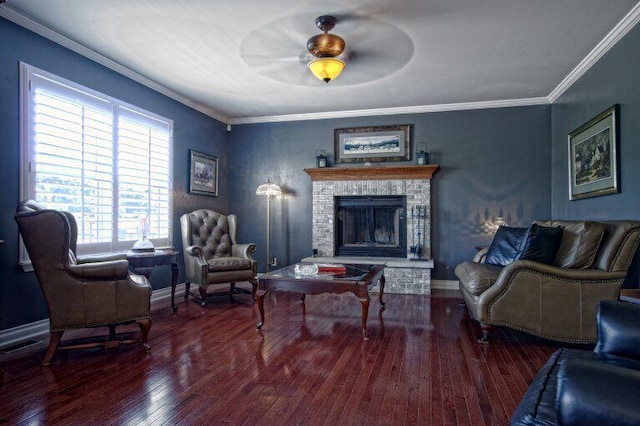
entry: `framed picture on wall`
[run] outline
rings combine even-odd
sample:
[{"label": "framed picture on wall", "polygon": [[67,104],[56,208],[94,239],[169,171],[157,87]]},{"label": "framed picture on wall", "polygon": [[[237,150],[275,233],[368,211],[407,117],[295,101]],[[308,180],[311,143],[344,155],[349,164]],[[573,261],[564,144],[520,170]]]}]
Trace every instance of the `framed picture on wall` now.
[{"label": "framed picture on wall", "polygon": [[386,161],[410,161],[410,125],[396,125],[398,126],[368,127],[338,129],[334,130],[335,158],[335,163],[379,162]]},{"label": "framed picture on wall", "polygon": [[574,200],[616,193],[620,192],[619,178],[620,174],[619,165],[619,105],[616,104],[592,119],[569,134],[569,173],[570,181],[569,190],[570,200]]},{"label": "framed picture on wall", "polygon": [[213,196],[218,196],[218,158],[214,156],[209,155],[192,150],[190,150],[190,180],[189,192],[192,193]]}]

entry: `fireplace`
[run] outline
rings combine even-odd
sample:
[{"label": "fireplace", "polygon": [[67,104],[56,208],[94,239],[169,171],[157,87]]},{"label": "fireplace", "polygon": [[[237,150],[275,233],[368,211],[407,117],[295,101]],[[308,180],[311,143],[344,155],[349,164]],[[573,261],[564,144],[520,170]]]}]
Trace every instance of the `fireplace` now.
[{"label": "fireplace", "polygon": [[335,252],[340,256],[406,257],[406,196],[337,196],[334,201],[336,230],[335,234]]},{"label": "fireplace", "polygon": [[[340,263],[376,263],[383,262],[385,266],[385,292],[408,294],[431,294],[431,271],[434,263],[431,259],[431,177],[438,168],[437,164],[422,166],[346,167],[332,167],[305,169],[312,180],[312,246],[314,257],[303,258],[307,262]],[[394,213],[388,213],[388,217],[393,216],[393,225],[383,232],[378,231],[376,240],[376,225],[365,227],[363,240],[357,243],[355,239],[345,245],[373,246],[392,246],[387,241],[403,238],[399,244],[403,249],[404,256],[393,257],[389,255],[347,255],[337,252],[336,243],[336,233],[345,232],[338,216],[336,204],[340,198],[361,199],[392,199],[399,196],[402,200],[402,210],[396,210],[399,206],[392,206]],[[416,244],[419,239],[424,245],[422,251],[422,260],[408,259],[406,254],[410,252],[410,245]],[[410,214],[415,211],[422,206],[420,223]],[[366,210],[367,213],[361,212],[358,216],[368,218],[373,214]],[[402,231],[405,237],[398,237]]]}]

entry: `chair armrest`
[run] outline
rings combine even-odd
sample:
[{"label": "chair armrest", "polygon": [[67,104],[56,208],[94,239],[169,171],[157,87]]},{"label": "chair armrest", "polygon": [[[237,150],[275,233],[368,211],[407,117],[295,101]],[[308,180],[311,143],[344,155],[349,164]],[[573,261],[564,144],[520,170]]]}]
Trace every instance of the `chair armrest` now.
[{"label": "chair armrest", "polygon": [[184,249],[185,253],[189,255],[198,259],[198,263],[202,264],[206,264],[206,262],[204,259],[203,254],[202,247],[197,245],[191,245],[193,246],[189,246]]},{"label": "chair armrest", "polygon": [[558,387],[556,399],[559,424],[566,425],[586,426],[607,425],[625,425],[640,424],[640,394],[638,390],[640,383],[640,371],[599,362],[579,360],[566,360],[560,366],[558,373]]},{"label": "chair armrest", "polygon": [[121,252],[119,253],[109,253],[86,255],[80,256],[76,256],[76,262],[79,264],[89,263],[110,261],[117,260],[126,260],[127,258],[126,253]]},{"label": "chair armrest", "polygon": [[640,360],[640,305],[625,302],[613,301],[601,301],[598,306],[598,314],[597,318],[598,330],[598,342],[594,350],[595,352],[605,354],[621,356]]},{"label": "chair armrest", "polygon": [[113,261],[109,261],[88,263],[72,265],[67,266],[70,274],[77,278],[87,280],[115,280],[127,278],[129,271],[129,265],[127,260],[115,260]]},{"label": "chair armrest", "polygon": [[246,244],[236,244],[232,246],[232,256],[238,257],[242,257],[248,259],[252,259],[251,254],[256,251],[256,245],[253,243]]}]

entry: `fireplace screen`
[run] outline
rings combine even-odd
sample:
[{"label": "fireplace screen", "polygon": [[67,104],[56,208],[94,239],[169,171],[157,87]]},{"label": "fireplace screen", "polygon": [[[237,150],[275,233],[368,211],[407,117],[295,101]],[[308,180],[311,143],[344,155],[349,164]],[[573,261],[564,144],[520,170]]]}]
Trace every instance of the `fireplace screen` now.
[{"label": "fireplace screen", "polygon": [[384,196],[377,197],[365,196],[358,197],[336,197],[337,220],[336,245],[336,254],[341,255],[391,257],[406,257],[405,197],[401,196],[396,197]]}]

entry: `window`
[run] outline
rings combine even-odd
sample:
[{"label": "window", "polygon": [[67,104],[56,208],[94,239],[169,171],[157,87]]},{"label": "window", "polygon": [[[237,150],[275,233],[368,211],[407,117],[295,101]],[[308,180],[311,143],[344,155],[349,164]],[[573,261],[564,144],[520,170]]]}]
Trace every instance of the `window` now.
[{"label": "window", "polygon": [[[82,254],[126,250],[139,238],[143,230],[155,246],[171,245],[172,217],[171,189],[172,121],[114,99],[25,64],[21,64],[23,120],[22,155],[22,199],[35,199],[47,207],[72,212],[78,223],[78,252]],[[27,261],[26,255],[20,261]]]}]

